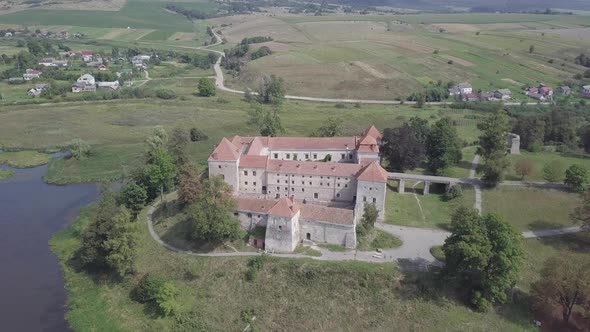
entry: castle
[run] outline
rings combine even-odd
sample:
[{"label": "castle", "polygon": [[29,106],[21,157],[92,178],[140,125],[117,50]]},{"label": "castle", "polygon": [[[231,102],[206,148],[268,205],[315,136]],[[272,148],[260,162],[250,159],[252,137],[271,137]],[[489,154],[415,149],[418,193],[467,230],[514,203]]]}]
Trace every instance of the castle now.
[{"label": "castle", "polygon": [[359,136],[345,137],[243,137],[223,138],[208,159],[209,176],[221,176],[233,189],[237,204],[235,215],[246,230],[251,231],[258,227],[265,228],[265,235],[251,240],[254,246],[276,252],[292,252],[298,244],[305,240],[321,243],[337,244],[353,249],[356,245],[356,225],[361,219],[365,204],[375,204],[379,212],[379,220],[384,218],[386,187],[388,174],[379,164],[379,148],[382,134],[372,125]]}]

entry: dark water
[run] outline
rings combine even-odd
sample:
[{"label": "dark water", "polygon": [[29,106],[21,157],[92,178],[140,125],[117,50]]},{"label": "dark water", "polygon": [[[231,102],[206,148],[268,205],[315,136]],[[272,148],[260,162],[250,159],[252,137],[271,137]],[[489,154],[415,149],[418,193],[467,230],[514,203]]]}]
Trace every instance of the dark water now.
[{"label": "dark water", "polygon": [[97,186],[89,184],[58,186],[44,184],[42,178],[48,167],[43,166],[24,170],[15,170],[15,175],[9,180],[0,181],[0,331],[68,331],[69,329],[64,319],[66,298],[63,279],[57,259],[48,246],[48,241],[54,233],[64,228],[78,216],[80,208],[94,201],[98,197]]}]

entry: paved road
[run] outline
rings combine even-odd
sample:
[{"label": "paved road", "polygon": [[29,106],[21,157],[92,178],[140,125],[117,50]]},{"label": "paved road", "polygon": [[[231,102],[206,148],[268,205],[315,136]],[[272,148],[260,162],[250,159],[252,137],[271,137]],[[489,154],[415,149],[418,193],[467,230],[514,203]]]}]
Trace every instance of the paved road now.
[{"label": "paved road", "polygon": [[[475,193],[474,209],[478,210],[481,215],[482,211],[482,197],[481,184],[473,184],[474,189]],[[474,178],[476,177],[476,173],[478,165],[480,161],[480,157],[479,155],[475,155],[469,172],[469,178],[475,179]]]}]

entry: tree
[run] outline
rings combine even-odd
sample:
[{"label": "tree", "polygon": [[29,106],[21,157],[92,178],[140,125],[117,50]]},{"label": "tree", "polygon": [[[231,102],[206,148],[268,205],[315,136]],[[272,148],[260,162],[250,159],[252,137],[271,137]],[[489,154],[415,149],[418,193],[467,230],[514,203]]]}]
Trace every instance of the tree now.
[{"label": "tree", "polygon": [[201,130],[197,128],[192,128],[190,131],[190,140],[193,142],[195,142],[208,139],[208,136]]},{"label": "tree", "polygon": [[454,128],[450,119],[448,118],[443,118],[434,124],[427,139],[425,148],[426,152],[427,162],[430,169],[437,174],[439,174],[447,168],[456,164],[461,160],[462,156],[460,141],[455,128]]},{"label": "tree", "polygon": [[361,222],[366,229],[369,230],[373,228],[377,220],[379,213],[378,209],[374,203],[369,203],[371,204],[365,204],[364,210]]},{"label": "tree", "polygon": [[30,54],[36,57],[43,55],[43,49],[39,43],[38,41],[32,39],[27,42],[27,47]]},{"label": "tree", "polygon": [[131,268],[136,255],[136,231],[134,227],[130,222],[130,215],[126,208],[118,206],[114,195],[110,192],[106,192],[97,206],[96,211],[91,222],[82,235],[82,246],[79,252],[79,256],[82,263],[85,267],[104,272],[115,272],[121,276],[128,272]]},{"label": "tree", "polygon": [[153,128],[152,133],[147,139],[146,142],[148,145],[149,151],[154,151],[158,149],[163,149],[165,148],[168,141],[168,135],[164,128],[161,126],[157,126]]},{"label": "tree", "polygon": [[418,140],[420,144],[424,146],[429,135],[431,130],[431,128],[428,122],[428,120],[415,116],[411,118],[410,118],[409,122],[415,133],[416,137]]},{"label": "tree", "polygon": [[582,224],[581,228],[587,231],[590,231],[590,191],[586,191],[582,196],[583,201],[581,205],[574,210],[570,217],[577,223],[581,223]]},{"label": "tree", "polygon": [[522,236],[508,223],[499,216],[494,214],[479,216],[478,211],[461,207],[455,212],[451,221],[451,234],[445,241],[443,248],[446,259],[443,275],[449,282],[464,293],[478,310],[483,311],[487,310],[491,303],[497,302],[504,303],[507,299],[506,291],[515,285],[523,256],[522,243]]},{"label": "tree", "polygon": [[583,148],[586,153],[590,153],[590,125],[585,125],[578,130],[578,135],[580,139],[580,144]]},{"label": "tree", "polygon": [[148,192],[153,192],[151,193],[159,192],[162,197],[165,190],[170,189],[173,185],[176,168],[172,158],[164,149],[158,148],[151,153],[151,161],[144,167],[143,174],[145,179],[149,187]]},{"label": "tree", "polygon": [[478,124],[478,129],[482,132],[479,138],[479,146],[476,152],[483,157],[484,161],[483,169],[484,173],[483,179],[486,184],[490,186],[495,186],[502,180],[504,171],[510,165],[506,158],[506,151],[507,145],[505,136],[508,129],[508,117],[502,109],[497,109],[484,121]]},{"label": "tree", "polygon": [[79,160],[83,160],[87,158],[90,154],[91,150],[91,145],[79,138],[73,140],[69,143],[69,147],[72,155],[75,159]]},{"label": "tree", "polygon": [[343,132],[342,120],[336,119],[330,116],[323,125],[311,134],[312,137],[329,137],[342,136]]},{"label": "tree", "polygon": [[545,130],[545,121],[541,118],[537,116],[525,116],[519,118],[513,129],[514,133],[518,134],[520,138],[521,147],[529,151],[535,151],[539,149],[544,143]]},{"label": "tree", "polygon": [[538,306],[552,306],[556,304],[560,306],[562,310],[562,320],[567,323],[570,318],[575,306],[584,306],[590,310],[590,260],[587,255],[581,254],[566,253],[551,258],[546,261],[541,272],[541,276],[540,280],[534,283],[531,291],[534,302]]},{"label": "tree", "polygon": [[259,101],[264,104],[281,104],[285,96],[284,80],[273,75],[269,76],[264,76],[261,83],[259,87],[258,93]]},{"label": "tree", "polygon": [[199,95],[204,97],[208,97],[215,96],[216,92],[216,88],[212,80],[208,78],[201,78],[198,83],[198,87]]},{"label": "tree", "polygon": [[414,128],[406,123],[401,127],[397,128],[386,128],[383,133],[382,155],[388,160],[389,166],[394,170],[403,172],[409,169],[414,169],[419,166],[424,157],[424,147],[420,142]]},{"label": "tree", "polygon": [[544,166],[542,170],[543,176],[544,179],[549,182],[559,182],[563,178],[564,168],[562,163],[557,160],[553,160],[546,164]]},{"label": "tree", "polygon": [[262,136],[268,136],[273,137],[277,136],[284,131],[279,115],[279,111],[277,107],[273,107],[273,111],[265,110],[259,105],[257,105],[249,111],[250,118],[248,123],[256,125],[260,128],[260,132]]},{"label": "tree", "polygon": [[141,211],[146,204],[147,200],[147,194],[146,189],[134,182],[130,182],[120,191],[119,198],[120,203],[126,207],[132,214],[135,219],[140,211]]},{"label": "tree", "polygon": [[177,127],[173,130],[168,143],[168,151],[173,159],[176,166],[178,167],[188,162],[188,156],[186,152],[186,148],[190,141],[190,136],[188,131],[181,127]]},{"label": "tree", "polygon": [[587,183],[588,183],[588,173],[587,169],[582,166],[574,164],[569,167],[565,172],[564,184],[570,187],[572,190],[580,192],[584,191]]},{"label": "tree", "polygon": [[179,180],[178,195],[180,202],[187,205],[195,202],[199,193],[201,189],[201,184],[200,175],[197,171],[196,167],[190,164],[186,164],[181,167],[179,171]]},{"label": "tree", "polygon": [[533,174],[535,169],[534,168],[534,163],[532,160],[526,159],[520,159],[515,163],[514,168],[516,174],[520,176],[522,180],[523,180]]},{"label": "tree", "polygon": [[237,239],[243,234],[238,220],[232,216],[235,206],[235,202],[232,195],[232,189],[219,176],[203,180],[201,188],[194,203],[187,208],[187,220],[191,227],[190,236],[193,240],[202,241],[208,241],[214,243],[218,243]]}]

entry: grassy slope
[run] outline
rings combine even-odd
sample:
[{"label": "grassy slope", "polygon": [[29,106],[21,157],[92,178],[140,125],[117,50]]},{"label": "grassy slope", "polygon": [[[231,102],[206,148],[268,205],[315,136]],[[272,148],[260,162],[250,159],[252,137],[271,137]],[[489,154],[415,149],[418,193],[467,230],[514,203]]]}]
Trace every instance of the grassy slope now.
[{"label": "grassy slope", "polygon": [[578,194],[553,190],[522,187],[500,186],[499,188],[491,190],[484,190],[482,198],[483,202],[483,213],[491,212],[498,213],[519,230],[529,230],[555,228],[572,226],[574,224],[568,215],[582,202]]},{"label": "grassy slope", "polygon": [[[243,329],[245,325],[240,318],[242,310],[253,309],[257,317],[255,325],[262,330],[298,331],[305,330],[384,330],[395,326],[397,330],[437,330],[460,331],[464,330],[511,331],[533,330],[529,322],[531,318],[507,307],[504,311],[513,312],[509,320],[497,313],[477,314],[434,291],[418,292],[411,276],[402,276],[393,265],[350,262],[332,263],[307,260],[271,259],[259,273],[256,281],[246,282],[244,276],[247,266],[247,258],[199,258],[167,251],[150,238],[143,221],[140,227],[139,249],[140,255],[136,263],[138,277],[147,272],[161,273],[173,279],[182,292],[179,298],[183,312],[205,324],[210,331],[230,331]],[[66,281],[69,302],[67,318],[73,329],[78,331],[99,330],[104,331],[171,330],[173,320],[154,316],[151,311],[128,299],[135,280],[127,280],[119,284],[97,281],[85,273],[74,270],[70,260],[79,245],[79,233],[88,222],[89,210],[85,210],[79,220],[53,238],[50,243],[61,262]],[[145,213],[139,218],[144,221]]]}]

